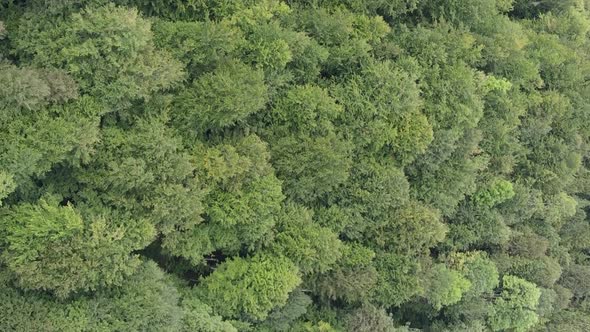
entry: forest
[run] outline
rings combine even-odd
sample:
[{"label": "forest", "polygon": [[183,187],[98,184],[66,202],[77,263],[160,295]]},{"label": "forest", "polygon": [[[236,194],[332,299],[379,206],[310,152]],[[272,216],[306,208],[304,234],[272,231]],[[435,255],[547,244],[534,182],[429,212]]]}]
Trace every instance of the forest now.
[{"label": "forest", "polygon": [[140,331],[169,332],[528,332],[590,332],[590,147],[590,0],[0,0],[0,332]]}]

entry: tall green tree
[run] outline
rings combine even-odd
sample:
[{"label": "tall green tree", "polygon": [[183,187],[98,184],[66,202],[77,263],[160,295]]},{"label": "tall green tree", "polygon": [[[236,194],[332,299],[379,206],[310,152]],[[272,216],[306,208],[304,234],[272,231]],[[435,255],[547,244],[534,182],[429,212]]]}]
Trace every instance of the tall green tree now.
[{"label": "tall green tree", "polygon": [[22,62],[35,66],[52,67],[63,69],[74,78],[83,92],[89,93],[102,100],[112,108],[119,109],[129,104],[131,100],[147,98],[153,93],[176,85],[183,77],[183,69],[180,63],[172,59],[167,52],[155,49],[150,22],[144,18],[134,9],[109,4],[99,7],[89,6],[81,11],[69,14],[63,19],[36,11],[24,14],[17,29],[11,31],[9,37],[13,43],[14,50]]},{"label": "tall green tree", "polygon": [[212,274],[204,279],[199,286],[199,291],[204,302],[212,306],[215,312],[227,318],[240,318],[253,321],[262,320],[266,318],[271,310],[285,305],[289,295],[301,281],[297,268],[290,260],[279,256],[258,255],[248,259],[235,258],[224,263]]},{"label": "tall green tree", "polygon": [[57,206],[56,202],[41,201],[36,204],[25,204],[15,207],[2,216],[1,234],[3,234],[1,260],[14,277],[17,285],[24,289],[45,290],[54,292],[56,296],[63,298],[77,292],[96,290],[100,287],[114,285],[121,285],[129,276],[133,274],[141,262],[138,256],[131,252],[143,248],[152,241],[155,235],[155,229],[143,220],[127,220],[123,223],[114,223],[108,214],[97,215],[89,214],[85,217],[71,205]]}]

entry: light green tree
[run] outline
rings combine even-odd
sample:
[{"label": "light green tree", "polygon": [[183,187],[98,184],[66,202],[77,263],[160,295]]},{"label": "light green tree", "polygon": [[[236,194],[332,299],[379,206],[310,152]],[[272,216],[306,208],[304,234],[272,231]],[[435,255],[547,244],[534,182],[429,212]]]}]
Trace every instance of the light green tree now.
[{"label": "light green tree", "polygon": [[541,293],[535,284],[514,276],[506,275],[502,279],[501,292],[498,298],[494,301],[493,308],[493,312],[489,318],[489,323],[493,331],[499,331],[511,329],[515,331],[526,331],[535,325],[539,319],[536,310]]},{"label": "light green tree", "polygon": [[443,264],[436,264],[428,273],[424,297],[435,309],[440,310],[442,307],[454,304],[460,301],[464,293],[468,292],[472,286],[472,283],[458,272],[448,268]]},{"label": "light green tree", "polygon": [[223,263],[210,275],[202,280],[198,287],[202,300],[213,308],[215,313],[219,314],[226,318],[235,318],[256,321],[265,319],[271,310],[285,305],[290,294],[301,282],[297,267],[287,258],[276,256],[258,255],[248,259],[236,257]]},{"label": "light green tree", "polygon": [[284,206],[279,218],[277,225],[277,232],[274,242],[270,247],[270,251],[281,254],[293,261],[299,268],[302,274],[323,273],[328,271],[335,265],[341,256],[341,249],[342,245],[336,234],[329,229],[313,223],[311,211],[300,206],[288,204]]},{"label": "light green tree", "polygon": [[140,263],[139,257],[131,252],[143,248],[153,240],[155,233],[154,227],[142,220],[126,221],[125,225],[114,223],[108,215],[90,215],[85,218],[72,205],[58,206],[56,202],[49,202],[42,200],[37,204],[25,204],[15,207],[1,217],[2,223],[0,230],[3,235],[1,260],[14,277],[18,286],[25,289],[44,290],[50,291],[60,298],[64,298],[76,292],[94,290],[104,286],[120,285],[136,270]]}]

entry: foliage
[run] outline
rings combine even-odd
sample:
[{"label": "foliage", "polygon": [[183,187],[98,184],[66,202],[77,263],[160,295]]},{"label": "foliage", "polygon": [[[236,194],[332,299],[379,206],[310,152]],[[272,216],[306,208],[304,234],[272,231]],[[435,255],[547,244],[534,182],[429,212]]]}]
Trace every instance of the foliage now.
[{"label": "foliage", "polygon": [[512,188],[512,184],[510,182],[503,180],[499,180],[491,183],[486,187],[477,192],[474,197],[476,204],[491,206],[501,203],[512,198],[515,194]]},{"label": "foliage", "polygon": [[[244,247],[254,249],[268,242],[272,230],[276,222],[284,197],[281,191],[280,181],[276,178],[269,163],[269,155],[266,144],[254,135],[252,135],[212,147],[200,146],[196,147],[195,158],[198,162],[194,170],[205,183],[206,195],[202,198],[203,211],[196,211],[190,217],[194,218],[204,212],[205,222],[199,224],[184,222],[181,229],[177,228],[164,239],[164,246],[173,253],[197,263],[203,260],[203,255],[219,250],[229,253],[236,253]],[[191,207],[196,209],[200,206],[194,203]],[[191,198],[199,199],[193,193]]]},{"label": "foliage", "polygon": [[9,37],[14,43],[15,51],[23,60],[35,66],[54,67],[61,68],[77,80],[81,90],[104,100],[110,107],[117,108],[126,105],[131,100],[139,98],[147,98],[154,92],[169,88],[181,80],[183,75],[181,65],[164,52],[154,48],[150,22],[141,17],[135,9],[120,7],[111,4],[96,8],[88,7],[78,13],[73,13],[64,19],[50,23],[52,18],[36,12],[23,16],[19,29],[14,31],[14,35]]},{"label": "foliage", "polygon": [[220,316],[213,315],[211,307],[201,301],[194,290],[184,293],[181,300],[181,305],[185,314],[183,318],[183,326],[182,331],[211,332],[237,332],[237,329],[233,325],[228,322],[223,320]]},{"label": "foliage", "polygon": [[372,263],[376,252],[355,243],[342,246],[342,255],[335,266],[331,270],[326,273],[316,275],[311,277],[308,283],[320,297],[326,300],[343,300],[350,303],[354,303],[367,300],[370,294],[368,291],[372,289],[376,285],[378,276],[375,268]]},{"label": "foliage", "polygon": [[265,105],[267,89],[263,82],[263,74],[239,62],[230,62],[222,65],[213,71],[205,74],[194,80],[191,87],[184,91],[179,93],[172,116],[180,128],[184,128],[189,133],[193,131],[202,132],[208,129],[216,129],[226,127],[243,120],[249,115],[261,109]]},{"label": "foliage", "polygon": [[459,302],[464,293],[466,293],[471,287],[471,282],[456,271],[449,269],[444,264],[437,264],[429,271],[428,284],[424,295],[429,303],[436,309],[440,309],[444,306],[447,306]]},{"label": "foliage", "polygon": [[283,208],[278,227],[278,233],[275,238],[275,242],[271,249],[272,252],[281,254],[287,257],[297,265],[302,274],[321,273],[329,271],[341,257],[341,244],[336,235],[328,229],[314,224],[310,212],[304,208],[292,205],[288,205]]},{"label": "foliage", "polygon": [[403,164],[407,163],[424,151],[432,139],[432,127],[428,120],[420,111],[421,100],[414,78],[391,62],[372,63],[366,67],[359,73],[334,88],[334,93],[336,100],[344,105],[346,111],[343,116],[346,131],[360,151],[378,151],[384,148]]},{"label": "foliage", "polygon": [[553,258],[544,256],[534,260],[524,259],[517,257],[515,257],[511,263],[511,266],[509,270],[510,274],[521,277],[542,287],[550,288],[560,278],[561,270],[559,263]]},{"label": "foliage", "polygon": [[277,307],[281,307],[286,304],[289,294],[301,281],[297,273],[297,267],[290,261],[283,257],[263,256],[259,255],[249,259],[236,258],[224,263],[212,274],[204,279],[201,288],[203,300],[210,304],[216,313],[228,318],[239,318],[256,321],[265,319],[271,310]]},{"label": "foliage", "polygon": [[9,195],[14,190],[16,186],[13,179],[11,175],[5,172],[0,172],[0,204],[1,206],[1,201]]},{"label": "foliage", "polygon": [[499,273],[493,261],[488,258],[486,253],[482,252],[473,252],[469,253],[454,253],[448,258],[450,266],[461,273],[466,279],[470,281],[471,285],[467,293],[469,295],[473,295],[477,296],[481,294],[490,294],[499,284]]},{"label": "foliage", "polygon": [[380,253],[377,257],[375,263],[378,275],[378,279],[374,296],[377,302],[385,306],[398,306],[407,301],[414,296],[420,294],[424,291],[424,286],[418,277],[422,268],[420,264],[405,256],[397,255],[389,253]]},{"label": "foliage", "polygon": [[584,297],[590,295],[590,283],[588,280],[588,276],[590,276],[590,267],[583,265],[573,264],[565,270],[560,282],[561,285],[572,291],[573,295],[577,297]]},{"label": "foliage", "polygon": [[350,153],[350,144],[333,133],[322,137],[312,138],[305,136],[287,136],[277,139],[272,147],[272,154],[273,164],[276,168],[278,177],[283,181],[286,195],[295,201],[309,204],[331,193],[348,179],[351,162]]},{"label": "foliage", "polygon": [[14,66],[4,64],[0,66],[0,83],[2,87],[0,91],[0,108],[5,112],[10,114],[17,110],[37,110],[49,105],[49,103],[61,103],[77,97],[78,93],[76,83],[67,75],[61,71],[52,69],[48,70],[36,70],[32,68],[18,68]]},{"label": "foliage", "polygon": [[590,314],[590,158],[590,0],[101,0],[0,0],[0,331],[320,331],[587,331]]},{"label": "foliage", "polygon": [[[103,285],[121,284],[127,277],[134,273],[140,262],[138,257],[130,252],[141,248],[152,240],[155,231],[147,225],[141,225],[141,221],[136,224],[134,229],[129,229],[133,222],[128,223],[128,227],[109,225],[108,216],[95,216],[91,222],[85,222],[80,214],[69,205],[59,207],[42,200],[36,205],[27,204],[15,207],[8,215],[3,216],[1,232],[4,236],[3,242],[2,263],[15,275],[17,283],[23,288],[54,291],[58,297],[65,297],[76,291],[94,290]],[[101,266],[105,268],[98,270],[94,266]],[[144,234],[137,234],[138,230],[143,230]]]},{"label": "foliage", "polygon": [[502,279],[502,291],[499,298],[496,299],[493,306],[494,310],[492,315],[489,320],[492,330],[497,331],[512,329],[516,331],[525,331],[532,327],[538,320],[538,316],[535,310],[539,301],[541,291],[532,283],[514,276],[506,275]]},{"label": "foliage", "polygon": [[394,326],[394,320],[382,309],[367,305],[357,309],[348,316],[346,321],[346,325],[349,331],[367,332],[371,331],[380,332],[392,332],[397,331]]},{"label": "foliage", "polygon": [[204,22],[167,21],[166,20],[156,21],[152,27],[154,35],[154,45],[158,48],[165,50],[171,54],[174,58],[182,62],[186,68],[190,78],[195,78],[200,75],[224,64],[235,55],[239,46],[242,41],[240,30],[234,28],[225,21],[217,23],[212,21]]},{"label": "foliage", "polygon": [[302,290],[296,289],[291,293],[287,302],[284,307],[273,310],[262,325],[262,331],[288,331],[293,325],[295,321],[307,312],[307,307],[313,302],[311,298],[305,294]]},{"label": "foliage", "polygon": [[2,319],[0,323],[1,330],[68,331],[107,331],[111,330],[128,331],[179,331],[182,315],[180,309],[177,305],[178,299],[178,292],[164,273],[152,262],[145,262],[138,267],[136,273],[122,283],[120,288],[111,290],[102,290],[91,296],[83,296],[73,300],[64,302],[40,293],[32,292],[23,293],[13,288],[7,278],[3,276],[0,291],[4,300],[0,305],[2,309]]}]

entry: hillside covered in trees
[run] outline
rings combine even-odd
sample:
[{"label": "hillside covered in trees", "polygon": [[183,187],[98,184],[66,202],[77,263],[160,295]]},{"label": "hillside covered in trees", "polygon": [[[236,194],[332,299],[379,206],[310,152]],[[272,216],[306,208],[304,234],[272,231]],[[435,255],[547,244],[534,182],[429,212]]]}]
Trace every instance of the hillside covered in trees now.
[{"label": "hillside covered in trees", "polygon": [[590,332],[590,98],[590,0],[83,0],[0,0],[0,331],[142,331],[449,332]]}]

